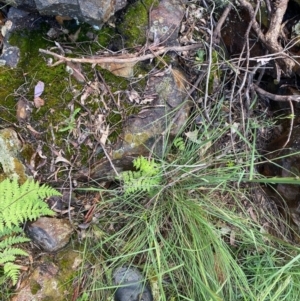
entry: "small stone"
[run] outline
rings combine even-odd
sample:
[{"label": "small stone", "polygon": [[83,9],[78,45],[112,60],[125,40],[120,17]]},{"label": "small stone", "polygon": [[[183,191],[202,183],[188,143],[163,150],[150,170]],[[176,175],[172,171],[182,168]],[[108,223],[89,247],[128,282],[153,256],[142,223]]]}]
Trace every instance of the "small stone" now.
[{"label": "small stone", "polygon": [[69,221],[62,219],[43,217],[28,225],[27,224],[26,231],[27,235],[32,239],[32,241],[45,251],[48,252],[54,252],[66,246],[70,239],[73,229]]},{"label": "small stone", "polygon": [[116,269],[113,273],[113,279],[115,285],[123,285],[117,289],[114,297],[115,301],[137,301],[141,300],[146,301],[152,301],[153,299],[150,287],[145,281],[144,278],[137,268],[123,266]]}]

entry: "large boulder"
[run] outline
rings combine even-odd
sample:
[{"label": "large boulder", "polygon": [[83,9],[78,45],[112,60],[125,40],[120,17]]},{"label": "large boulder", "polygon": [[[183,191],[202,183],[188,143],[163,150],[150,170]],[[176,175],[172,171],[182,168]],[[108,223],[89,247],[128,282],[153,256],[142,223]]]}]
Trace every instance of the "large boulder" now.
[{"label": "large boulder", "polygon": [[125,7],[127,3],[127,0],[12,0],[3,0],[2,3],[6,4],[23,9],[34,11],[38,11],[42,15],[65,16],[71,17],[87,23],[101,27],[115,12]]}]

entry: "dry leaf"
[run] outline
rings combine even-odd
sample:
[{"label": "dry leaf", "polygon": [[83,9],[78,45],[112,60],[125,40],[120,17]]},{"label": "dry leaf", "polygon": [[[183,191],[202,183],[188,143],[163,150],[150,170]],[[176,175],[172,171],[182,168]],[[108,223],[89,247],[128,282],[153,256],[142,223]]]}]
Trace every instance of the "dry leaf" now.
[{"label": "dry leaf", "polygon": [[41,108],[39,107],[44,106],[45,102],[42,98],[38,97],[35,97],[34,99],[34,103],[36,108]]},{"label": "dry leaf", "polygon": [[65,158],[60,155],[55,159],[55,164],[59,162],[63,162],[68,164],[71,165],[73,165],[69,162],[71,161],[69,161]]},{"label": "dry leaf", "polygon": [[195,131],[190,131],[184,134],[188,137],[188,139],[195,143],[200,144],[201,142],[202,141],[197,139],[198,137],[198,130],[193,130]]},{"label": "dry leaf", "polygon": [[63,22],[69,20],[67,21],[72,20],[72,18],[67,16],[56,16],[55,18],[57,22],[61,25],[63,25]]},{"label": "dry leaf", "polygon": [[70,34],[69,37],[70,41],[72,42],[76,42],[78,40],[79,34],[81,30],[81,26],[74,34]]},{"label": "dry leaf", "polygon": [[26,127],[35,135],[41,135],[41,133],[35,130],[32,126],[28,124]]},{"label": "dry leaf", "polygon": [[114,75],[123,77],[128,78],[133,77],[134,73],[133,72],[133,68],[136,63],[134,62],[127,62],[125,63],[103,63],[99,64],[102,68],[107,70],[114,74]]},{"label": "dry leaf", "polygon": [[102,137],[101,135],[100,142],[102,146],[105,146],[105,144],[109,134],[109,125],[107,125],[106,129],[102,130],[101,131]]},{"label": "dry leaf", "polygon": [[145,98],[139,102],[141,103],[139,104],[147,104],[151,103],[154,99],[155,98]]},{"label": "dry leaf", "polygon": [[85,104],[85,100],[91,95],[95,93],[95,91],[97,91],[94,87],[93,85],[85,85],[84,89],[84,93],[82,94],[80,99],[80,103],[84,105]]},{"label": "dry leaf", "polygon": [[18,100],[17,105],[17,109],[16,116],[19,122],[23,122],[27,121],[30,117],[32,110],[32,104],[27,100],[23,97],[22,97]]},{"label": "dry leaf", "polygon": [[140,103],[140,96],[137,91],[136,92],[133,88],[131,91],[126,91],[126,93],[130,101],[130,102],[134,102],[138,104]]}]

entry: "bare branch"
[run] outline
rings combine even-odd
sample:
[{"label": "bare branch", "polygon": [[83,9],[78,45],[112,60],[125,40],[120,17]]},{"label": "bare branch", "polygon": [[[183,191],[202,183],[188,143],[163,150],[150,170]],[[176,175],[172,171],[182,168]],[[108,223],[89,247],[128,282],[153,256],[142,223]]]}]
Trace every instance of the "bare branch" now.
[{"label": "bare branch", "polygon": [[114,56],[98,56],[79,58],[75,58],[65,57],[54,52],[42,49],[39,49],[39,52],[42,53],[54,56],[59,60],[50,66],[52,67],[60,64],[65,62],[82,63],[98,64],[103,63],[135,63],[149,59],[151,59],[170,51],[174,51],[179,52],[191,50],[199,48],[204,46],[201,44],[191,44],[193,45],[181,46],[159,47],[150,54],[139,56],[131,54]]},{"label": "bare branch", "polygon": [[300,95],[276,95],[268,92],[259,87],[255,84],[253,84],[253,86],[256,92],[263,96],[275,101],[292,101],[299,102],[300,100]]},{"label": "bare branch", "polygon": [[[253,8],[251,4],[246,0],[239,0],[241,6],[245,8],[248,12],[253,23],[252,26],[253,29],[256,33],[261,42],[262,42],[271,53],[284,53],[284,48],[280,45],[278,40],[279,38],[283,17],[286,11],[287,7],[289,1],[287,0],[273,1],[273,11],[271,17],[269,28],[266,34],[263,34],[262,30],[261,30],[260,26],[256,20],[256,16]],[[287,54],[286,57],[278,60],[278,62],[285,73],[289,74],[292,72],[294,65],[295,67],[295,63]]]}]

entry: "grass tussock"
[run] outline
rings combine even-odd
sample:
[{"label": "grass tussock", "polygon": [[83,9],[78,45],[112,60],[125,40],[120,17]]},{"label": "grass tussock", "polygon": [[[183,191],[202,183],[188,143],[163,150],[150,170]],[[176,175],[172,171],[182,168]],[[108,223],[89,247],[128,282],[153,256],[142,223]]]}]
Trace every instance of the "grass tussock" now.
[{"label": "grass tussock", "polygon": [[82,273],[86,274],[85,268],[90,265],[85,293],[89,295],[90,300],[107,300],[112,297],[115,290],[111,277],[114,269],[121,265],[133,265],[140,268],[151,285],[155,300],[197,300],[228,301],[253,300],[257,301],[278,300],[297,300],[300,290],[299,248],[289,242],[288,234],[291,231],[269,199],[264,198],[256,199],[255,195],[263,194],[262,188],[253,182],[264,180],[256,171],[259,158],[256,143],[257,125],[251,128],[251,139],[245,137],[237,131],[235,136],[243,143],[244,148],[236,148],[236,152],[230,151],[224,138],[233,131],[230,126],[218,126],[213,129],[209,126],[195,127],[191,119],[183,136],[184,147],[171,145],[166,146],[164,159],[155,159],[160,169],[160,184],[156,183],[150,191],[134,189],[134,193],[126,193],[121,181],[119,188],[108,191],[97,189],[104,199],[98,207],[99,219],[91,228],[87,235],[86,246],[86,259]]}]

